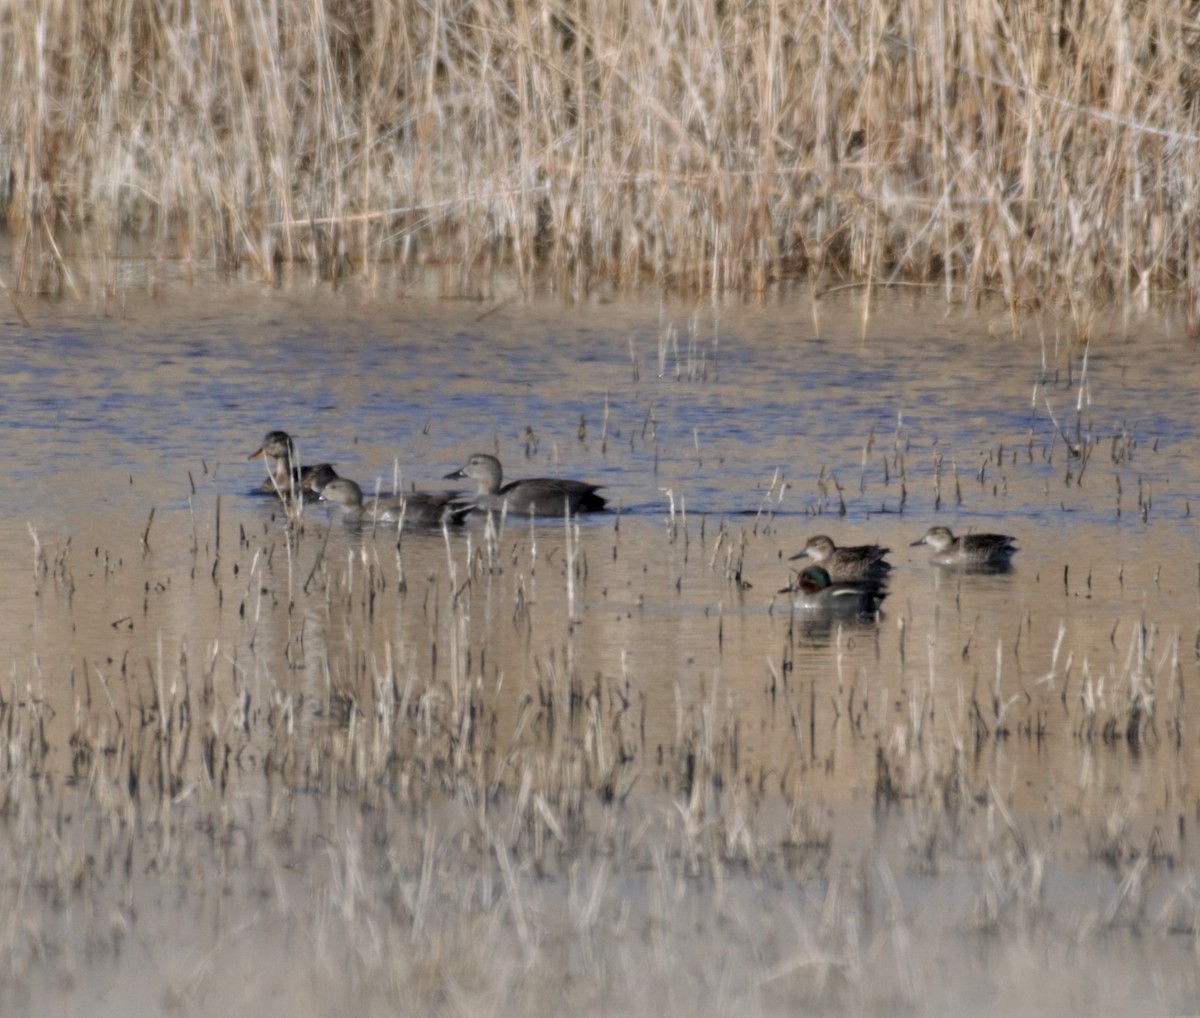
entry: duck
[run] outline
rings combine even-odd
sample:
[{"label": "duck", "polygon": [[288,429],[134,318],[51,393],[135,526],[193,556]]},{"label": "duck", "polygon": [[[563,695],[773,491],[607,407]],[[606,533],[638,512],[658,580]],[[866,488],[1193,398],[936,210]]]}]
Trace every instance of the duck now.
[{"label": "duck", "polygon": [[883,581],[893,567],[884,559],[891,549],[876,544],[838,547],[827,535],[810,536],[802,550],[790,557],[789,561],[807,557],[812,559],[815,564],[824,567],[833,582]]},{"label": "duck", "polygon": [[461,502],[457,492],[408,492],[404,494],[365,498],[361,486],[351,479],[338,476],[328,480],[321,489],[319,498],[342,509],[343,519],[348,522],[369,521],[392,524],[403,523],[420,527],[439,526],[444,522],[458,523],[471,507]]},{"label": "duck", "polygon": [[781,593],[790,593],[794,595],[793,605],[797,610],[816,616],[845,619],[873,620],[877,618],[881,604],[887,594],[878,584],[869,582],[836,582],[832,580],[828,571],[822,565],[810,565],[801,570],[794,587],[785,588]]},{"label": "duck", "polygon": [[957,537],[946,526],[932,526],[919,540],[912,542],[912,546],[927,545],[933,549],[930,561],[935,565],[982,571],[1003,571],[1010,568],[1012,556],[1018,551],[1014,544],[1015,538],[1007,535],[987,533],[968,534]]},{"label": "duck", "polygon": [[462,468],[446,475],[446,479],[471,478],[479,484],[477,493],[464,499],[464,503],[477,510],[488,512],[504,510],[511,514],[542,516],[562,516],[566,510],[575,513],[603,511],[608,500],[596,493],[601,486],[577,480],[550,478],[525,478],[502,484],[503,475],[500,461],[494,456],[484,453],[473,453]]},{"label": "duck", "polygon": [[340,478],[332,464],[322,463],[309,467],[302,467],[300,473],[300,487],[305,494],[311,494],[314,498],[319,496],[324,487],[331,481]]},{"label": "duck", "polygon": [[316,494],[319,490],[319,485],[336,476],[333,466],[327,462],[309,466],[300,466],[295,463],[295,447],[291,436],[283,430],[272,430],[267,433],[258,449],[249,455],[250,460],[261,458],[265,460],[268,476],[255,491],[289,497],[293,491]]}]

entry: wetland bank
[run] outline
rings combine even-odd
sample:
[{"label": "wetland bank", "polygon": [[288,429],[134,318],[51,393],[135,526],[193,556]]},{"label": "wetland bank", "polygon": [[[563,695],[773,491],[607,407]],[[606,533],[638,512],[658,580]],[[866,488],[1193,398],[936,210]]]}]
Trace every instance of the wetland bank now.
[{"label": "wetland bank", "polygon": [[[296,285],[276,290],[216,281],[105,303],[32,304],[29,329],[6,317],[1,623],[9,658],[4,691],[0,978],[12,1013],[457,1013],[1030,1013],[1171,1014],[1196,1009],[1200,904],[1195,848],[1200,764],[1194,427],[1200,356],[1179,323],[1152,314],[1114,323],[1085,347],[1049,320],[953,309],[901,292],[813,300],[805,288],[780,288],[761,300],[470,303]],[[435,488],[474,451],[498,452],[507,476],[562,475],[600,482],[615,511],[562,520],[475,520],[446,532],[347,527],[318,502],[296,514],[254,493],[263,468],[247,458],[270,427],[289,430],[303,462],[330,461],[364,486]],[[815,533],[890,546],[894,568],[879,622],[823,626],[789,610],[790,557]],[[933,524],[1017,536],[1013,571],[979,576],[935,569],[915,541]]]}]

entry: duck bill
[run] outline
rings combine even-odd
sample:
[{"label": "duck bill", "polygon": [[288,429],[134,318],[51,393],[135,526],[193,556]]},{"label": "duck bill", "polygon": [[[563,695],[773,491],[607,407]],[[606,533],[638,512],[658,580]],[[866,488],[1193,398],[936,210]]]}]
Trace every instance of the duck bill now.
[{"label": "duck bill", "polygon": [[792,561],[808,557],[808,552],[805,550],[803,550],[789,557],[788,561]]},{"label": "duck bill", "polygon": [[248,456],[248,460],[251,460],[260,458],[265,457],[266,453],[265,447],[260,447],[258,450]]},{"label": "duck bill", "polygon": [[443,479],[462,479],[467,477],[464,469],[460,469],[445,475]]}]

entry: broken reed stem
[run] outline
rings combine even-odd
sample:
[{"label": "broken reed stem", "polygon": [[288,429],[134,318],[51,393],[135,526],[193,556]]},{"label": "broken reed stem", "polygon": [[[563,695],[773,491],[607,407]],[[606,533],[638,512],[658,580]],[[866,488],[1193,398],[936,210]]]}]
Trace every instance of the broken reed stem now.
[{"label": "broken reed stem", "polygon": [[568,627],[576,621],[575,600],[575,568],[578,551],[578,537],[577,533],[573,536],[571,515],[569,501],[565,506],[564,517],[566,552],[567,613]]},{"label": "broken reed stem", "polygon": [[148,538],[155,514],[155,508],[152,507],[145,527],[141,537],[141,543],[144,553],[149,551]]}]

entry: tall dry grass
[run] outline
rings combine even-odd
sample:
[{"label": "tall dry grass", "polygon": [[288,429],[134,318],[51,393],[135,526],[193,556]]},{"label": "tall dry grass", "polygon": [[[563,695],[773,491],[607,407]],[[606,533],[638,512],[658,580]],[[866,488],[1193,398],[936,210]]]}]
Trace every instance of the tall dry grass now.
[{"label": "tall dry grass", "polygon": [[1013,306],[1053,297],[1086,316],[1099,299],[1182,290],[1200,322],[1198,51],[1200,24],[1187,4],[884,3],[862,0],[841,4],[685,2],[681,4],[410,0],[45,0],[6,4],[0,14],[0,188],[14,245],[16,283],[22,291],[77,285],[67,247],[111,258],[126,237],[149,238],[162,255],[245,268],[269,279],[287,262],[305,262],[326,277],[436,261],[456,288],[501,265],[573,290],[651,282],[691,289],[760,288],[783,276],[936,282],[950,296],[997,287]]}]

